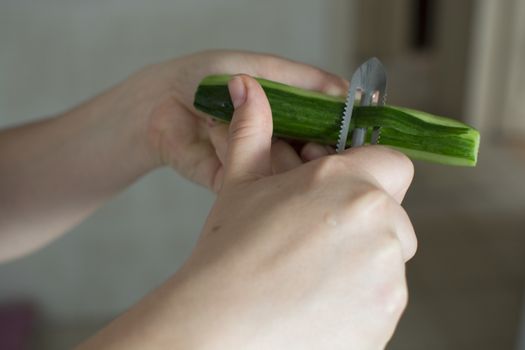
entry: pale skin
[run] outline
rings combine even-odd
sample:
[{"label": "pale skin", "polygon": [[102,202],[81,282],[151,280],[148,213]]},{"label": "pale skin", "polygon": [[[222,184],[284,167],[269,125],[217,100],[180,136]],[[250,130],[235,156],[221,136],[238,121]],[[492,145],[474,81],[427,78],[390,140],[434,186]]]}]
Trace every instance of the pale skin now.
[{"label": "pale skin", "polygon": [[[390,338],[407,301],[404,264],[415,252],[417,243],[410,221],[400,204],[412,179],[412,163],[400,153],[378,146],[363,147],[336,155],[324,146],[308,144],[298,153],[284,141],[272,141],[271,111],[263,90],[249,74],[332,94],[343,94],[348,84],[342,79],[312,67],[271,56],[237,52],[214,51],[195,55],[148,67],[107,92],[60,116],[0,132],[0,259],[7,260],[31,252],[65,232],[139,177],[160,166],[169,165],[188,178],[219,193],[199,239],[188,261],[169,280],[79,347],[88,349],[382,349]],[[199,81],[211,73],[246,73],[235,77],[228,85],[236,110],[230,127],[209,122],[192,108],[193,93]]]}]

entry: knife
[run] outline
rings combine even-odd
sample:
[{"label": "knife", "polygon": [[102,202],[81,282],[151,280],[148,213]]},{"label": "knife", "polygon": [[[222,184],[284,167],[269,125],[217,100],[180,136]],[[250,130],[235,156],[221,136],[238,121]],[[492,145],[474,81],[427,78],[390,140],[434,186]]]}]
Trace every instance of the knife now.
[{"label": "knife", "polygon": [[[378,58],[374,57],[368,60],[358,67],[351,78],[349,91],[346,100],[345,107],[341,123],[336,151],[339,153],[345,150],[348,137],[353,108],[356,101],[356,96],[360,92],[359,106],[384,105],[386,101],[386,91],[387,81],[386,70],[381,62]],[[365,142],[366,128],[355,128],[352,132],[352,139],[351,146],[354,147],[362,146]],[[380,136],[380,127],[373,127],[370,144],[377,144]]]}]

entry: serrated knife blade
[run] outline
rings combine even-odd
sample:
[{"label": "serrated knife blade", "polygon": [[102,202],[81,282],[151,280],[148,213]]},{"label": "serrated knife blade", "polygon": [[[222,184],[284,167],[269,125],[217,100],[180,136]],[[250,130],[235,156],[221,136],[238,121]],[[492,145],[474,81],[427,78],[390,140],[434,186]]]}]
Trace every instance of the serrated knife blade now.
[{"label": "serrated knife blade", "polygon": [[[362,64],[354,73],[351,78],[349,91],[347,96],[338,139],[336,151],[339,153],[345,150],[349,132],[353,109],[357,91],[361,91],[360,105],[365,106],[374,104],[383,105],[386,100],[386,90],[387,78],[385,69],[379,59],[373,57]],[[362,128],[355,128],[352,134],[352,148],[363,145],[366,133],[366,130]],[[374,128],[372,136],[371,143],[377,143],[379,136],[379,128]],[[374,100],[374,94],[378,94],[376,103]]]}]

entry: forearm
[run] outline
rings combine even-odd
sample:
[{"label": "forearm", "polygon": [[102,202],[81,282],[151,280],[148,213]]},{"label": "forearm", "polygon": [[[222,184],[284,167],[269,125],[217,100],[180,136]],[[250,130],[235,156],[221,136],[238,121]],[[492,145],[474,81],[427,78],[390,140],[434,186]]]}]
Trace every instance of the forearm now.
[{"label": "forearm", "polygon": [[[78,346],[77,350],[106,349],[126,349],[130,350],[139,349],[205,349],[212,338],[213,324],[212,310],[199,307],[199,302],[204,302],[203,298],[207,298],[196,281],[200,279],[193,275],[190,281],[181,282],[178,273],[160,287],[149,294],[129,310],[114,320],[107,326]],[[214,337],[215,340],[221,337]]]},{"label": "forearm", "polygon": [[130,96],[129,86],[122,84],[113,89],[59,116],[22,126],[0,131],[0,260],[10,259],[31,251],[48,242],[81,221],[109,198],[157,165],[156,159],[148,152],[145,119],[136,117],[137,113],[126,98]]}]

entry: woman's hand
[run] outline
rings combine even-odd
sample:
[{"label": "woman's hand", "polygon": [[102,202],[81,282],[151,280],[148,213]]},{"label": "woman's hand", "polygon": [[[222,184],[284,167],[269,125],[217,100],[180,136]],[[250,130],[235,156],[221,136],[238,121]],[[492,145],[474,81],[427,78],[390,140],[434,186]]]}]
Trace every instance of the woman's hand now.
[{"label": "woman's hand", "polygon": [[254,79],[244,76],[233,79],[229,85],[235,112],[230,128],[229,141],[225,158],[224,181],[196,248],[184,267],[160,288],[85,344],[86,348],[140,349],[144,348],[221,349],[383,349],[392,334],[407,301],[404,264],[416,251],[416,239],[410,221],[400,204],[411,181],[413,169],[409,160],[400,153],[378,146],[366,146],[337,155],[330,155],[274,175],[271,152],[272,121],[270,107],[260,86]]},{"label": "woman's hand", "polygon": [[[342,95],[346,83],[341,79],[312,67],[267,55],[236,52],[214,51],[194,55],[147,67],[104,93],[62,114],[36,122],[0,131],[0,172],[2,176],[0,183],[0,261],[13,259],[43,246],[79,223],[110,198],[153,169],[169,164],[187,178],[215,190],[220,187],[226,144],[227,126],[212,124],[192,107],[193,95],[200,80],[207,75],[214,73],[247,73],[307,88]],[[283,141],[274,143],[273,154],[275,170],[279,171],[300,165],[304,161],[328,152],[326,148],[312,144],[303,149],[303,159],[298,158],[296,152]]]},{"label": "woman's hand", "polygon": [[[334,95],[344,95],[347,87],[347,82],[336,76],[310,66],[270,55],[231,51],[209,51],[151,66],[143,70],[129,80],[140,86],[139,103],[135,109],[141,113],[145,113],[147,133],[150,146],[160,164],[170,165],[190,180],[216,190],[221,182],[223,157],[225,153],[226,144],[227,126],[220,123],[214,123],[210,118],[195,110],[193,103],[194,94],[199,83],[205,76],[212,74],[235,74],[244,73]],[[279,142],[274,148],[273,158],[277,168],[296,166],[292,159],[294,150],[284,142]],[[328,153],[327,149],[310,145],[304,150],[304,158],[307,159]]]}]

